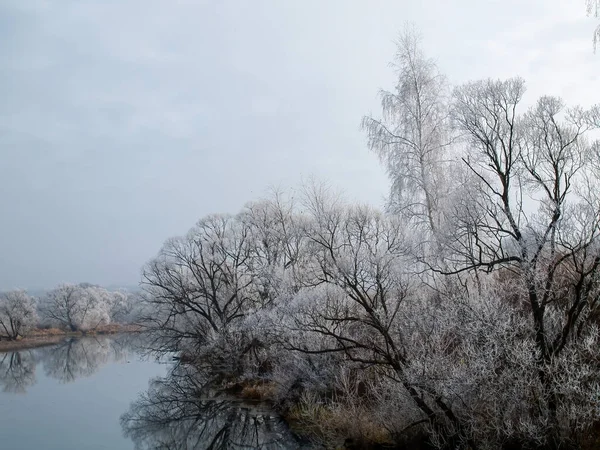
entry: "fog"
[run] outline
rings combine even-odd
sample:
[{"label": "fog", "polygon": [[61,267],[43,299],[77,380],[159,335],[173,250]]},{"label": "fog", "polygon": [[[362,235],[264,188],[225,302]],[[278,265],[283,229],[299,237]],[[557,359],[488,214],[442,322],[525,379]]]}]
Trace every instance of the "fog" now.
[{"label": "fog", "polygon": [[526,78],[531,99],[542,93],[560,95],[571,104],[591,104],[589,93],[597,90],[600,58],[593,54],[591,36],[595,21],[585,17],[584,7],[554,0],[477,2],[426,2],[421,6],[409,1],[362,1],[249,2],[69,1],[59,2],[7,0],[0,5],[0,203],[0,288],[46,289],[64,281],[86,281],[106,285],[136,285],[142,264],[156,254],[165,238],[185,233],[200,217],[212,212],[235,212],[272,186],[295,187],[312,175],[344,190],[349,198],[382,207],[389,184],[376,156],[369,152],[359,126],[362,115],[379,111],[378,89],[391,87],[395,76],[387,64],[393,57],[395,39],[404,22],[414,22],[423,34],[425,52],[436,59],[453,84],[489,76],[496,78],[517,75]]}]

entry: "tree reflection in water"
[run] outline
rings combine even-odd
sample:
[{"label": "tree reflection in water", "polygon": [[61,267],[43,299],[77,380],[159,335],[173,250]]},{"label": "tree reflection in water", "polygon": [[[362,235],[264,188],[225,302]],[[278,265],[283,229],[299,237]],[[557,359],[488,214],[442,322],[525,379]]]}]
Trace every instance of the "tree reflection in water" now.
[{"label": "tree reflection in water", "polygon": [[224,396],[212,389],[209,378],[190,365],[176,365],[167,377],[153,380],[147,392],[143,394],[131,405],[130,410],[121,417],[121,423],[125,435],[133,440],[137,450],[262,449],[273,449],[300,448],[283,420],[268,409]]},{"label": "tree reflection in water", "polygon": [[45,375],[64,383],[72,382],[79,378],[92,375],[104,365],[110,362],[121,361],[130,356],[136,347],[137,336],[117,335],[115,336],[105,336],[78,338],[70,338],[52,346],[16,352],[0,353],[0,385],[5,392],[25,393],[27,389],[37,382],[35,373],[37,364],[42,364]]},{"label": "tree reflection in water", "polygon": [[36,360],[33,351],[21,351],[15,352],[0,354],[0,386],[2,386],[4,392],[25,393],[28,388],[36,383],[35,371],[36,365]]},{"label": "tree reflection in water", "polygon": [[109,340],[105,338],[94,338],[85,339],[70,339],[66,340],[60,344],[49,348],[44,357],[44,369],[47,376],[54,378],[63,383],[68,383],[85,376],[90,376],[110,360],[110,349]]}]

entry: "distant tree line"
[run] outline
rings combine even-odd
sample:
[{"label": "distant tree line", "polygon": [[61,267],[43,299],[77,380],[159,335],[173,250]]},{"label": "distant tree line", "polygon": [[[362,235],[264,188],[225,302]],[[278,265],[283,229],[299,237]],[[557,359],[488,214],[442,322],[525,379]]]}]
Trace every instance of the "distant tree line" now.
[{"label": "distant tree line", "polygon": [[110,291],[102,287],[85,283],[79,284],[62,284],[39,298],[35,298],[27,294],[26,290],[13,290],[0,293],[0,339],[13,340],[27,336],[33,329],[43,327],[56,327],[73,332],[77,331],[86,332],[95,330],[100,326],[112,323],[130,323],[135,320],[136,295],[125,291]]}]

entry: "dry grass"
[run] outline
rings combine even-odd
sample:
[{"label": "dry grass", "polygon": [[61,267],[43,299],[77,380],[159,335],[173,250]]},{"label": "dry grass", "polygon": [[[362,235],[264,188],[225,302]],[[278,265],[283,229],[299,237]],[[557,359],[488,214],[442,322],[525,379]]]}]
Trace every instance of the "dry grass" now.
[{"label": "dry grass", "polygon": [[61,335],[52,335],[32,336],[22,339],[10,341],[6,340],[0,341],[0,352],[9,352],[19,350],[41,347],[58,343],[67,337],[64,333]]},{"label": "dry grass", "polygon": [[316,436],[330,448],[342,448],[346,442],[353,442],[353,445],[362,448],[380,447],[394,444],[390,433],[368,414],[368,410],[349,407],[339,404],[324,404],[307,397],[302,400],[299,404],[292,408],[286,418],[295,430],[301,434],[309,436]]},{"label": "dry grass", "polygon": [[108,324],[108,325],[99,327],[95,330],[87,333],[66,331],[58,328],[45,328],[32,330],[27,337],[11,341],[9,340],[0,340],[0,352],[8,352],[18,350],[27,349],[51,345],[58,343],[69,336],[76,336],[102,334],[129,333],[142,331],[140,327],[136,325]]},{"label": "dry grass", "polygon": [[86,333],[89,334],[106,334],[127,333],[138,332],[142,331],[142,327],[138,325],[128,324],[110,324],[108,325],[104,325],[99,327],[93,331]]},{"label": "dry grass", "polygon": [[591,427],[588,431],[584,433],[581,439],[580,446],[581,444],[581,449],[586,450],[600,450],[600,420],[595,425]]},{"label": "dry grass", "polygon": [[67,333],[66,332],[58,328],[45,328],[43,329],[36,329],[31,332],[27,338],[35,337],[56,336],[60,335],[63,336]]},{"label": "dry grass", "polygon": [[274,395],[274,391],[275,387],[269,383],[251,383],[243,386],[240,395],[241,397],[246,399],[255,400],[266,401],[272,399]]}]

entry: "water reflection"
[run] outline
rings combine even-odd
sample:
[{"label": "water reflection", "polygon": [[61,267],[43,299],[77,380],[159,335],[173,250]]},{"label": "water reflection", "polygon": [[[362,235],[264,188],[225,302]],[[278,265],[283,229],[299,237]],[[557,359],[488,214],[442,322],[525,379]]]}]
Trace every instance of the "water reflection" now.
[{"label": "water reflection", "polygon": [[58,345],[50,348],[44,356],[44,370],[46,375],[56,379],[63,383],[72,382],[79,378],[89,376],[94,373],[101,367],[111,360],[120,359],[111,354],[111,347],[109,339],[94,338],[92,339],[69,339]]},{"label": "water reflection", "polygon": [[[148,389],[132,404],[127,412],[121,416],[121,425],[124,436],[131,439],[138,450],[260,449],[295,449],[300,447],[285,423],[279,416],[263,405],[244,402],[213,389],[214,384],[209,375],[190,365],[175,364],[167,376],[152,380]],[[120,336],[104,336],[67,339],[53,346],[0,354],[0,390],[12,393],[24,393],[36,383],[36,369],[40,380],[46,376],[64,383],[71,383],[82,377],[90,376],[107,364],[132,359],[145,347],[142,336],[124,335]]]},{"label": "water reflection", "polygon": [[92,375],[107,363],[121,361],[131,356],[136,346],[136,337],[131,335],[119,335],[117,336],[103,336],[80,338],[69,338],[53,346],[6,353],[0,353],[0,385],[4,392],[24,393],[37,382],[35,374],[37,365],[41,365],[45,374],[64,383],[73,382],[79,378]]},{"label": "water reflection", "polygon": [[300,447],[281,418],[264,407],[250,404],[221,395],[213,390],[208,378],[190,365],[177,365],[167,377],[153,380],[148,391],[132,404],[129,411],[120,418],[125,435],[133,440],[137,450],[253,449],[294,449]]},{"label": "water reflection", "polygon": [[36,383],[35,371],[36,365],[36,360],[32,351],[25,351],[21,352],[17,352],[0,354],[0,384],[4,392],[25,393],[28,388]]}]

